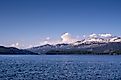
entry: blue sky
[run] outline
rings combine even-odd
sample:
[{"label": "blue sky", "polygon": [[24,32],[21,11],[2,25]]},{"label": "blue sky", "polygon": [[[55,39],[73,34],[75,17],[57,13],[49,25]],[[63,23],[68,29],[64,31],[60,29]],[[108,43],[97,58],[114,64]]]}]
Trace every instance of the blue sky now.
[{"label": "blue sky", "polygon": [[110,34],[121,36],[120,29],[121,31],[121,0],[0,0],[0,45],[3,45],[8,46],[12,44],[18,43],[26,45],[36,44],[40,41],[44,41],[45,38],[49,37],[55,39],[59,39],[63,33],[67,32],[73,35],[74,36],[79,36],[86,35],[92,33],[112,33]]}]

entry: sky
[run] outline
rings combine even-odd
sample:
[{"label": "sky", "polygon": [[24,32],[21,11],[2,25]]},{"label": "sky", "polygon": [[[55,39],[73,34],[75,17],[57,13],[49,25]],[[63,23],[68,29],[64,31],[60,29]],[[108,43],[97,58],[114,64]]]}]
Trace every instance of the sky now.
[{"label": "sky", "polygon": [[[13,46],[20,48],[24,48],[41,45],[47,43],[48,43],[48,41],[55,43],[62,41],[68,41],[70,38],[73,42],[76,39],[81,39],[84,35],[88,35],[94,33],[98,34],[101,33],[109,33],[114,35],[121,36],[120,29],[121,31],[121,0],[0,0],[0,45],[5,46]],[[72,38],[73,35],[73,40]]]}]

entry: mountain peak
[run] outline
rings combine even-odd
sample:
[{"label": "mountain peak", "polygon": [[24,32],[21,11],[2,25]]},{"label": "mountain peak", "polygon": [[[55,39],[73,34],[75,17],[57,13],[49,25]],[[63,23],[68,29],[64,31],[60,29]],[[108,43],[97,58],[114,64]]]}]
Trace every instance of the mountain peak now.
[{"label": "mountain peak", "polygon": [[82,40],[74,42],[73,44],[76,45],[86,43],[88,44],[96,42],[94,43],[103,43],[116,42],[121,42],[121,37],[110,35],[112,34],[103,33],[105,34],[94,34],[94,33],[90,35]]}]

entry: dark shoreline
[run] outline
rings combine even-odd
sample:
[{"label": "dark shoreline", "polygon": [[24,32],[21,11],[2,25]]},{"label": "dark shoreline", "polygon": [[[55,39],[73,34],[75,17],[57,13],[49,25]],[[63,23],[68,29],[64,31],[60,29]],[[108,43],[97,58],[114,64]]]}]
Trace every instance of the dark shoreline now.
[{"label": "dark shoreline", "polygon": [[121,55],[121,54],[0,54],[1,55]]},{"label": "dark shoreline", "polygon": [[78,51],[80,52],[76,51],[78,52],[70,51],[64,51],[66,52],[62,51],[50,51],[44,54],[49,55],[121,55],[121,53],[113,53],[115,52],[109,53],[104,53],[98,52],[100,53],[96,52],[84,51]]}]

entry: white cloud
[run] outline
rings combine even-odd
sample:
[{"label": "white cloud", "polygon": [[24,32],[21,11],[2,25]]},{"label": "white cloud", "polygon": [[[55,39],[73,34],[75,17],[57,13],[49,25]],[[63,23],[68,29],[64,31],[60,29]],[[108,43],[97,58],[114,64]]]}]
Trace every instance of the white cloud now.
[{"label": "white cloud", "polygon": [[94,33],[90,35],[89,36],[89,37],[94,38],[98,37],[98,35]]},{"label": "white cloud", "polygon": [[105,38],[112,37],[112,35],[107,33],[99,34],[94,34],[94,33],[88,36],[91,38],[101,38],[101,37]]},{"label": "white cloud", "polygon": [[72,37],[72,35],[66,32],[67,33],[65,33],[61,35],[62,43],[71,43],[77,41],[78,39],[74,37]]},{"label": "white cloud", "polygon": [[40,40],[39,44],[41,45],[50,44],[52,44],[53,45],[63,43],[71,43],[79,40],[80,38],[81,37],[77,36],[74,37],[70,34],[66,32],[66,33],[63,34],[59,37],[61,38],[56,39],[58,38],[52,39],[49,37],[44,38],[46,39]]},{"label": "white cloud", "polygon": [[65,33],[61,35],[62,42],[70,42],[71,38],[71,35],[69,33]]},{"label": "white cloud", "polygon": [[112,37],[112,35],[110,34],[105,33],[107,34],[99,34],[100,37]]},{"label": "white cloud", "polygon": [[14,44],[9,45],[11,46],[9,47],[13,47],[20,48],[20,44],[18,42]]}]

